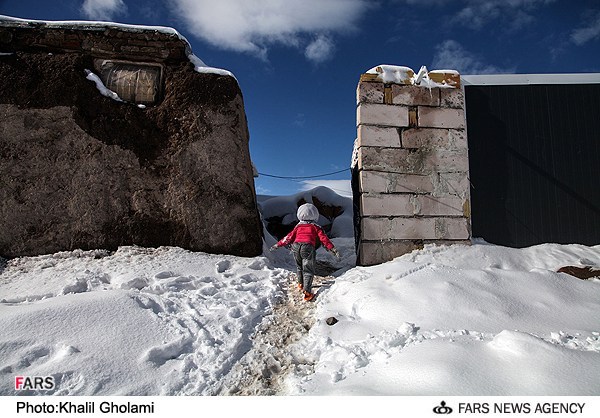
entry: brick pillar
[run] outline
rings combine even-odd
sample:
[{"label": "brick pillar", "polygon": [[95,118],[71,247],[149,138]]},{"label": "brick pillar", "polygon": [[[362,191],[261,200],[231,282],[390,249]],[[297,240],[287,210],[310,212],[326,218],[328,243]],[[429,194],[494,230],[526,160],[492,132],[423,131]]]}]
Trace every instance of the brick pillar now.
[{"label": "brick pillar", "polygon": [[[469,243],[471,238],[467,139],[465,130],[464,95],[457,82],[454,87],[425,87],[408,84],[386,84],[374,74],[363,74],[357,89],[357,130],[358,176],[360,237],[358,241],[358,265],[371,265],[385,262],[429,243],[449,244],[454,243]],[[436,80],[431,72],[430,80]]]}]

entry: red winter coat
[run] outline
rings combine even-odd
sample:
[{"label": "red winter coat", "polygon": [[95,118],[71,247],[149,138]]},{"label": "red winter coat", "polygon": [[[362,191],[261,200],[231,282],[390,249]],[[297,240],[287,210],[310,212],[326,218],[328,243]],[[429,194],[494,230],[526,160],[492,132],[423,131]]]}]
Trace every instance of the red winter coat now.
[{"label": "red winter coat", "polygon": [[327,250],[331,250],[334,246],[320,226],[312,223],[299,223],[292,231],[277,243],[277,247],[286,246],[293,243],[307,243],[316,247],[317,239],[321,240],[320,241]]}]

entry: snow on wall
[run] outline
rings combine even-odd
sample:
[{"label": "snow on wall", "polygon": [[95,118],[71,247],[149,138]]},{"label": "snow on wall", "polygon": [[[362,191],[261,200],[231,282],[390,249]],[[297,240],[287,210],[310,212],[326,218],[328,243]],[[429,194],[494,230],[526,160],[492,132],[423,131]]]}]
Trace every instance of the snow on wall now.
[{"label": "snow on wall", "polygon": [[[0,42],[0,50],[5,49],[10,51],[25,47],[45,48],[63,50],[79,50],[92,53],[100,56],[113,56],[122,58],[142,60],[150,60],[160,62],[166,61],[189,60],[198,72],[234,77],[230,71],[208,66],[199,58],[193,54],[191,46],[187,39],[176,30],[169,27],[136,25],[99,21],[49,21],[21,19],[8,16],[0,15],[0,27],[4,28],[5,34],[2,39],[9,42]],[[19,36],[14,36],[15,31],[19,31]]]},{"label": "snow on wall", "polygon": [[424,87],[455,88],[460,86],[460,74],[455,70],[436,70],[428,71],[427,66],[422,66],[416,74],[413,69],[404,66],[388,65],[381,64],[368,70],[361,78],[363,81],[380,81],[387,84],[396,84],[415,85]]}]

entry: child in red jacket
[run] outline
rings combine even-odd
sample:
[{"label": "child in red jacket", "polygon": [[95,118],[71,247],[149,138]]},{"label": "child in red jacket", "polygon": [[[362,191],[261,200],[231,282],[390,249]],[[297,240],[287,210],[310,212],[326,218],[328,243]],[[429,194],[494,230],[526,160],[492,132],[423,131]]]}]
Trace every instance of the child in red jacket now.
[{"label": "child in red jacket", "polygon": [[318,241],[323,244],[327,251],[331,252],[339,259],[340,255],[321,227],[316,222],[319,217],[318,209],[310,203],[302,204],[298,209],[297,216],[300,222],[292,231],[271,248],[271,251],[283,246],[291,245],[297,267],[298,288],[304,291],[304,300],[309,301],[313,299],[315,295],[311,293],[312,287],[312,282],[315,274],[316,250]]}]

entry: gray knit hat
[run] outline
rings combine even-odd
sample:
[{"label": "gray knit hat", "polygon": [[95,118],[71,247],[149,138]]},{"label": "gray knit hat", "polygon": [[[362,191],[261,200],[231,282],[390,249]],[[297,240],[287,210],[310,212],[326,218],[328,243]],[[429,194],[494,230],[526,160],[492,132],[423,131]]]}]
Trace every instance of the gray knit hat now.
[{"label": "gray knit hat", "polygon": [[300,221],[309,222],[311,221],[314,222],[318,221],[320,215],[318,210],[312,203],[307,203],[300,206],[297,211],[297,217]]}]

